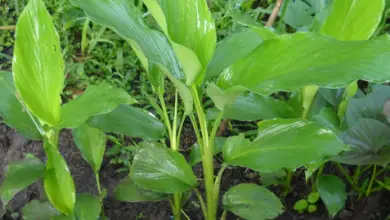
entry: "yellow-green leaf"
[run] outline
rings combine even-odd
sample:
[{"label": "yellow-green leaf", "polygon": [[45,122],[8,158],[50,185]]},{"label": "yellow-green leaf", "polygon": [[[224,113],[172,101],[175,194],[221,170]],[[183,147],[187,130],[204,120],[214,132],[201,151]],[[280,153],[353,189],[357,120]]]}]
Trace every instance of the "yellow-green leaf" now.
[{"label": "yellow-green leaf", "polygon": [[20,16],[16,28],[16,39],[14,47],[13,68],[15,86],[22,99],[33,114],[43,121],[51,125],[55,125],[59,122],[61,100],[60,95],[63,89],[64,73],[64,65],[62,57],[59,38],[54,26],[52,19],[45,6],[42,0],[30,0]]},{"label": "yellow-green leaf", "polygon": [[332,10],[330,14],[326,20],[321,30],[321,32],[325,34],[336,38],[340,40],[367,40],[373,35],[381,20],[383,11],[385,6],[385,0],[334,0]]},{"label": "yellow-green leaf", "polygon": [[171,0],[144,0],[144,2],[162,29],[166,34],[170,40],[186,76],[186,84],[191,85],[200,76],[199,80],[202,80],[209,62],[214,52],[216,44],[216,32],[214,22],[205,0],[187,0],[183,1]]},{"label": "yellow-green leaf", "polygon": [[47,160],[45,176],[44,177],[44,188],[47,196],[52,205],[58,210],[63,213],[67,215],[73,213],[75,201],[75,189],[73,180],[68,167],[64,159],[56,148],[56,147],[51,145],[45,140],[44,145],[45,151],[47,155],[48,160]]}]

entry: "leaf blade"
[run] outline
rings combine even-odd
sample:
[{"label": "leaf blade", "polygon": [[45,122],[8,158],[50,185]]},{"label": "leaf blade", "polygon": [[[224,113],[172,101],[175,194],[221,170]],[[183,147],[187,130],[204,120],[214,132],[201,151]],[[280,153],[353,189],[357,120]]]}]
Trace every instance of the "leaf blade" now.
[{"label": "leaf blade", "polygon": [[18,21],[17,26],[16,39],[14,49],[13,65],[14,80],[16,88],[26,105],[34,115],[51,125],[55,125],[59,122],[61,100],[60,95],[62,91],[64,79],[64,65],[61,52],[60,42],[51,17],[44,4],[41,0],[31,0],[27,5],[23,11]]}]

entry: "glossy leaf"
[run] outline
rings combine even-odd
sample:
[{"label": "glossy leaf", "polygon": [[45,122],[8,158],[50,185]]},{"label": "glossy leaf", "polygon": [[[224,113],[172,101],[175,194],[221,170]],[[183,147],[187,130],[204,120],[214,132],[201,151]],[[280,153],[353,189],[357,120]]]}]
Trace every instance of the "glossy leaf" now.
[{"label": "glossy leaf", "polygon": [[139,186],[136,185],[131,179],[132,178],[127,177],[127,178],[120,182],[118,186],[116,187],[115,192],[115,198],[120,201],[129,202],[137,202],[154,201],[158,201],[166,199],[170,196],[169,194],[159,193],[144,189]]},{"label": "glossy leaf", "polygon": [[96,128],[90,126],[86,124],[84,124],[79,127],[74,129],[73,130],[72,134],[77,147],[78,147],[83,157],[92,167],[95,173],[98,173],[102,163],[106,146],[106,137],[104,132]]},{"label": "glossy leaf", "polygon": [[390,148],[388,147],[390,144],[390,127],[383,123],[374,119],[365,118],[361,118],[357,123],[350,127],[348,129],[345,133],[341,135],[341,139],[349,146],[350,146],[351,150],[331,159],[341,163],[357,165],[367,165],[376,164],[380,165],[385,166],[390,162]]},{"label": "glossy leaf", "polygon": [[142,15],[138,8],[130,1],[124,0],[114,0],[110,1],[102,0],[71,0],[72,4],[83,9],[91,20],[99,24],[106,26],[110,28],[129,41],[142,63],[153,79],[152,82],[154,87],[161,89],[162,73],[158,71],[151,71],[156,63],[166,67],[175,79],[185,80],[184,73],[181,71],[180,66],[173,49],[168,40],[162,33],[151,29],[146,25],[142,18]]},{"label": "glossy leaf", "polygon": [[193,188],[197,185],[197,178],[194,174],[190,166],[181,154],[171,149],[155,146],[150,146],[141,148],[134,158],[130,173],[131,178],[135,183],[143,188],[164,193],[178,193],[187,191]]},{"label": "glossy leaf", "polygon": [[[202,161],[202,155],[200,146],[198,142],[197,142],[191,147],[191,151],[189,156],[188,163],[192,166],[196,165],[197,164]],[[222,152],[222,148],[226,140],[226,138],[222,137],[216,137],[215,140],[213,151],[213,156]]]},{"label": "glossy leaf", "polygon": [[56,148],[48,143],[44,141],[44,148],[48,158],[46,166],[46,170],[44,178],[44,188],[47,196],[52,205],[58,210],[67,215],[73,213],[75,201],[76,200],[74,183],[68,167],[64,159]]},{"label": "glossy leaf", "polygon": [[13,68],[14,80],[17,91],[26,105],[34,115],[51,125],[56,125],[60,117],[60,108],[61,100],[60,95],[63,89],[64,75],[64,65],[61,52],[60,42],[51,17],[46,8],[42,0],[31,0],[27,4],[19,18],[16,29],[16,39],[14,47]]},{"label": "glossy leaf", "polygon": [[389,98],[390,100],[390,87],[388,86],[377,85],[372,87],[372,91],[366,96],[362,98],[350,98],[349,101],[346,113],[346,120],[349,126],[353,126],[356,123],[362,118],[370,118],[375,119],[382,122],[387,122],[386,117],[383,112],[384,105]]},{"label": "glossy leaf", "polygon": [[279,100],[274,98],[270,96],[260,95],[252,93],[242,95],[238,96],[232,104],[228,104],[225,109],[224,117],[235,120],[246,121],[251,121],[263,119],[284,118],[288,118],[296,116],[292,107],[285,101]]},{"label": "glossy leaf", "polygon": [[15,162],[9,164],[6,171],[4,180],[1,184],[0,189],[0,197],[5,207],[8,203],[16,194],[36,181],[40,178],[44,176],[45,170],[45,165],[37,158],[31,154],[27,154],[25,159]]},{"label": "glossy leaf", "polygon": [[334,0],[332,10],[330,14],[326,20],[322,28],[321,32],[325,34],[336,38],[340,40],[366,40],[370,38],[374,33],[381,20],[385,4],[385,0],[361,0],[357,1],[353,0]]},{"label": "glossy leaf", "polygon": [[247,56],[248,55],[263,42],[262,38],[254,31],[249,29],[242,32],[235,33],[223,40],[218,43],[214,54],[208,66],[205,78],[205,80],[209,80],[219,75],[223,70],[237,61]]},{"label": "glossy leaf", "polygon": [[30,139],[38,140],[42,138],[38,130],[33,121],[28,114],[25,108],[21,103],[21,101],[17,94],[13,81],[12,77],[12,73],[2,72],[0,70],[0,115],[6,124],[19,132],[24,136]]},{"label": "glossy leaf", "polygon": [[307,183],[309,179],[313,174],[314,174],[317,169],[318,169],[328,161],[325,160],[319,160],[308,164],[308,165],[305,166],[306,170],[305,171],[305,179]]},{"label": "glossy leaf", "polygon": [[260,220],[273,219],[280,215],[283,211],[283,206],[280,200],[270,191],[267,188],[253,184],[239,184],[229,189],[223,196],[222,200],[223,208],[228,211],[232,212],[238,216],[246,219],[255,220]]},{"label": "glossy leaf", "polygon": [[276,119],[272,120],[266,120],[259,123],[259,133],[256,139],[251,142],[242,135],[232,137],[227,140],[223,148],[223,153],[224,161],[228,164],[242,166],[261,172],[269,172],[277,170],[281,168],[295,169],[299,167],[312,162],[329,156],[333,156],[339,154],[343,150],[344,146],[330,130],[323,128],[313,122],[297,119]]},{"label": "glossy leaf", "polygon": [[83,219],[88,220],[86,219],[94,220],[98,220],[100,216],[101,209],[100,198],[89,194],[79,194],[76,199],[75,208],[74,214],[77,219]]},{"label": "glossy leaf", "polygon": [[165,125],[161,122],[152,114],[139,108],[134,107],[130,105],[119,105],[116,109],[109,113],[102,115],[92,117],[87,123],[91,126],[98,128],[105,132],[110,132],[122,134],[132,137],[137,137],[149,139],[160,139],[164,137],[165,131]]},{"label": "glossy leaf", "polygon": [[216,43],[216,32],[214,22],[205,0],[188,0],[184,1],[166,0],[145,0],[143,1],[161,28],[166,34],[170,40],[186,76],[186,84],[191,85],[200,76],[199,82],[202,80],[205,70],[214,52]]},{"label": "glossy leaf", "polygon": [[341,132],[340,126],[340,122],[336,112],[333,108],[329,107],[326,107],[322,109],[318,115],[313,116],[314,122],[315,120],[318,124],[331,130],[335,133],[337,134]]},{"label": "glossy leaf", "polygon": [[332,218],[344,207],[345,202],[347,198],[346,189],[346,187],[344,183],[339,177],[331,175],[324,175],[319,177],[316,183],[318,191],[322,200],[326,206],[329,213]]},{"label": "glossy leaf", "polygon": [[37,200],[32,200],[32,201],[25,205],[22,209],[23,219],[26,220],[52,220],[52,217],[56,216],[60,214],[48,201],[46,202],[41,202]]},{"label": "glossy leaf", "polygon": [[363,79],[371,81],[386,81],[390,76],[390,67],[386,64],[390,57],[390,42],[388,36],[384,36],[378,39],[370,41],[365,41],[343,42],[319,35],[308,33],[298,33],[290,35],[284,35],[265,41],[248,56],[232,65],[221,74],[218,81],[218,85],[224,89],[235,86],[241,86],[253,92],[258,93],[269,94],[279,91],[291,91],[307,85],[314,85],[331,88],[340,87],[347,85],[358,79]]},{"label": "glossy leaf", "polygon": [[90,85],[82,95],[66,104],[61,108],[61,118],[59,127],[64,128],[73,128],[77,127],[81,125],[92,116],[104,114],[108,113],[116,108],[120,104],[132,104],[136,102],[129,94],[122,89],[114,87],[114,86],[107,83],[102,83],[96,86]]}]

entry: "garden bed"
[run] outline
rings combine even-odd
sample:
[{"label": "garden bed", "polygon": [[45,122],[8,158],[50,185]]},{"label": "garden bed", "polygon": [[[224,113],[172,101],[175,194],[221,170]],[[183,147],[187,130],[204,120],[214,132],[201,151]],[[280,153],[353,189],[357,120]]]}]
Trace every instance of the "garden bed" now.
[{"label": "garden bed", "polygon": [[[115,200],[113,196],[113,189],[125,175],[117,173],[117,166],[109,164],[109,158],[105,158],[100,173],[102,187],[108,189],[108,195],[104,202],[104,214],[112,220],[138,219],[153,220],[167,220],[171,218],[171,208],[168,201],[149,203],[126,203]],[[345,208],[333,219],[338,220],[386,220],[390,212],[390,192],[383,190],[359,201],[349,198]],[[25,153],[32,153],[42,160],[45,160],[45,154],[41,143],[36,141],[29,141],[11,129],[4,125],[0,125],[0,182],[2,182],[5,168],[8,163],[21,160]],[[72,138],[70,131],[64,130],[60,137],[60,150],[64,157],[69,167],[75,182],[78,193],[89,192],[87,193],[97,194],[97,190],[93,172],[90,166],[85,161],[76,147]],[[310,188],[305,182],[303,172],[298,171],[292,181],[292,190],[282,201],[287,210],[276,220],[324,220],[329,218],[325,207],[322,203],[316,212],[311,214],[299,214],[293,210],[294,203],[310,193]],[[1,210],[0,214],[5,213],[3,220],[10,220],[23,219],[12,213],[19,213],[22,207],[29,202],[35,199],[42,199],[45,197],[41,182],[37,182],[17,195],[11,203],[10,210]],[[260,183],[258,176],[254,176],[251,171],[243,168],[232,168],[225,171],[221,183],[221,194],[226,191],[232,186],[245,182]],[[185,206],[184,210],[192,220],[201,220],[203,217],[198,202],[193,195]],[[191,134],[192,132],[188,130],[188,136],[183,138],[183,149],[189,146],[195,141]],[[323,172],[342,176],[334,166],[327,166]],[[195,167],[195,173],[201,176],[202,172],[200,164]],[[282,190],[274,186],[273,191],[278,195],[282,194]],[[230,213],[226,219],[240,219]],[[219,162],[215,162],[217,168]],[[204,187],[199,189],[204,191]],[[112,145],[108,144],[108,148]]]}]

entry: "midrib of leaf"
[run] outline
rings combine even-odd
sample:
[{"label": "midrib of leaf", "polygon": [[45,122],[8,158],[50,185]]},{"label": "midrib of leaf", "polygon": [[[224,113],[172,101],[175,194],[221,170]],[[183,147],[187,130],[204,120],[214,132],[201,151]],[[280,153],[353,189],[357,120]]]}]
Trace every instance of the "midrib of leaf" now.
[{"label": "midrib of leaf", "polygon": [[[355,6],[355,4],[357,0],[352,0],[351,6],[349,8],[347,13],[345,17],[348,18],[349,18],[349,14],[351,13],[352,8],[356,7]],[[343,25],[341,30],[340,33],[343,34],[346,27],[346,22],[343,22]],[[344,0],[344,3],[348,3],[348,1],[346,0]]]}]

